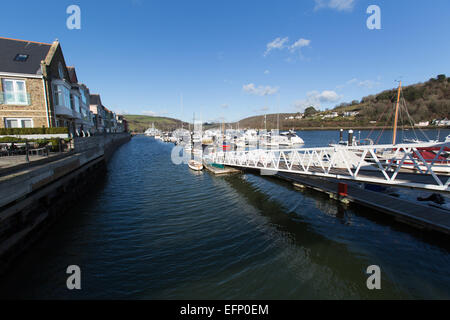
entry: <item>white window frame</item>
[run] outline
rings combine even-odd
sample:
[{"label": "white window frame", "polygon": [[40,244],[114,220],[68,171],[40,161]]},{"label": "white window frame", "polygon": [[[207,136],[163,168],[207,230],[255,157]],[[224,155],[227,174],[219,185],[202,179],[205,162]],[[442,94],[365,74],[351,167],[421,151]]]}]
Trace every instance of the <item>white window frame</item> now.
[{"label": "white window frame", "polygon": [[64,75],[64,68],[61,62],[59,62],[58,67],[58,74],[61,80],[63,80],[65,78]]},{"label": "white window frame", "polygon": [[[71,110],[72,110],[71,93],[71,87],[64,81],[54,80],[53,83],[53,88],[54,100],[56,97],[58,103],[55,103],[56,106],[60,106],[65,107]],[[59,90],[59,87],[61,87],[61,90]],[[66,101],[67,99],[68,97],[68,101]],[[59,98],[61,97],[62,99]]]},{"label": "white window frame", "polygon": [[81,93],[81,101],[85,104],[83,105],[87,105],[87,95],[85,90],[84,89],[80,89]]},{"label": "white window frame", "polygon": [[8,121],[11,120],[17,120],[20,126],[16,128],[27,128],[25,127],[24,127],[22,121],[31,121],[31,127],[29,128],[34,128],[34,123],[33,118],[19,118],[7,117],[9,118],[5,118],[4,121],[5,128],[9,128],[8,125]]},{"label": "white window frame", "polygon": [[76,111],[77,113],[81,113],[81,108],[82,110],[81,104],[81,100],[78,94],[74,93],[74,91],[72,91],[71,94],[71,99],[72,105],[71,103],[72,110]]},{"label": "white window frame", "polygon": [[[28,97],[26,84],[26,80],[20,79],[4,78],[2,79],[3,95],[4,95],[3,99],[3,103],[6,105],[29,105],[29,101]],[[14,101],[13,102],[9,101],[7,101],[6,96],[6,92],[5,88],[6,88],[5,82],[7,82],[8,81],[13,83],[13,91],[12,93],[14,97]],[[18,82],[23,83],[23,87],[24,89],[23,94],[25,95],[25,102],[20,102],[18,98],[19,93],[23,93],[18,90],[16,89],[18,88],[17,83],[20,83]]]}]

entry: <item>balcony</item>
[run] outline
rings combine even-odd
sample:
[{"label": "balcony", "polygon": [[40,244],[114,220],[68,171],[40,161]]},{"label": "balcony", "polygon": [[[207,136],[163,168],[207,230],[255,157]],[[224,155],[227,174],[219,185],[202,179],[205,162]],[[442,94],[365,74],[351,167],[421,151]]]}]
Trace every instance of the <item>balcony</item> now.
[{"label": "balcony", "polygon": [[26,93],[16,92],[4,92],[0,91],[0,104],[9,105],[18,105],[22,106],[31,105],[31,98],[30,94]]},{"label": "balcony", "polygon": [[74,112],[72,109],[62,105],[56,105],[55,108],[55,114],[61,116],[69,118],[75,118],[74,113]]}]

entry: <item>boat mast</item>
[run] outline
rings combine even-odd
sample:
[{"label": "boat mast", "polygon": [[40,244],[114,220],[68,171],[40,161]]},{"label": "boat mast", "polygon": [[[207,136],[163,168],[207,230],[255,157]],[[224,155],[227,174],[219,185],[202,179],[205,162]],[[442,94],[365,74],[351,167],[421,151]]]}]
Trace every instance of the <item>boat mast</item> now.
[{"label": "boat mast", "polygon": [[279,113],[280,101],[280,97],[278,93],[277,100],[277,124],[278,136],[279,134]]},{"label": "boat mast", "polygon": [[183,129],[183,119],[182,121],[183,117],[183,96],[181,92],[180,96],[181,108],[181,129]]},{"label": "boat mast", "polygon": [[396,143],[397,126],[398,118],[398,113],[400,100],[400,96],[402,83],[400,80],[398,90],[397,104],[396,105],[395,116],[394,125],[393,136],[393,140],[392,144],[395,145]]}]

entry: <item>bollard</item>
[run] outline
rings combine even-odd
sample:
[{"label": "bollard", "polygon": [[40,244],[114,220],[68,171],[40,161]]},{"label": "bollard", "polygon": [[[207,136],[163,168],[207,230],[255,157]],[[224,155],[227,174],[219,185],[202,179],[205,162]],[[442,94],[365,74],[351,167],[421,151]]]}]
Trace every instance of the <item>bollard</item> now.
[{"label": "bollard", "polygon": [[29,157],[29,148],[28,143],[27,141],[25,145],[26,157],[26,162],[28,163],[30,162]]},{"label": "bollard", "polygon": [[344,197],[346,197],[348,194],[348,185],[344,183],[338,183],[338,195]]},{"label": "bollard", "polygon": [[353,132],[354,134],[353,130],[349,130],[348,135],[348,146],[352,146],[353,144]]}]

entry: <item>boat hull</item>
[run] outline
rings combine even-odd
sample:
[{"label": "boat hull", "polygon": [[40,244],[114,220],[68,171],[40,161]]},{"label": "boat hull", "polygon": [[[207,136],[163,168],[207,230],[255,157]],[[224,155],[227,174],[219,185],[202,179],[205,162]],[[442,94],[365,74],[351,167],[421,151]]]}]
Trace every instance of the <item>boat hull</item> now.
[{"label": "boat hull", "polygon": [[188,163],[188,165],[190,169],[195,171],[199,171],[203,170],[203,164],[197,161],[191,160]]}]

